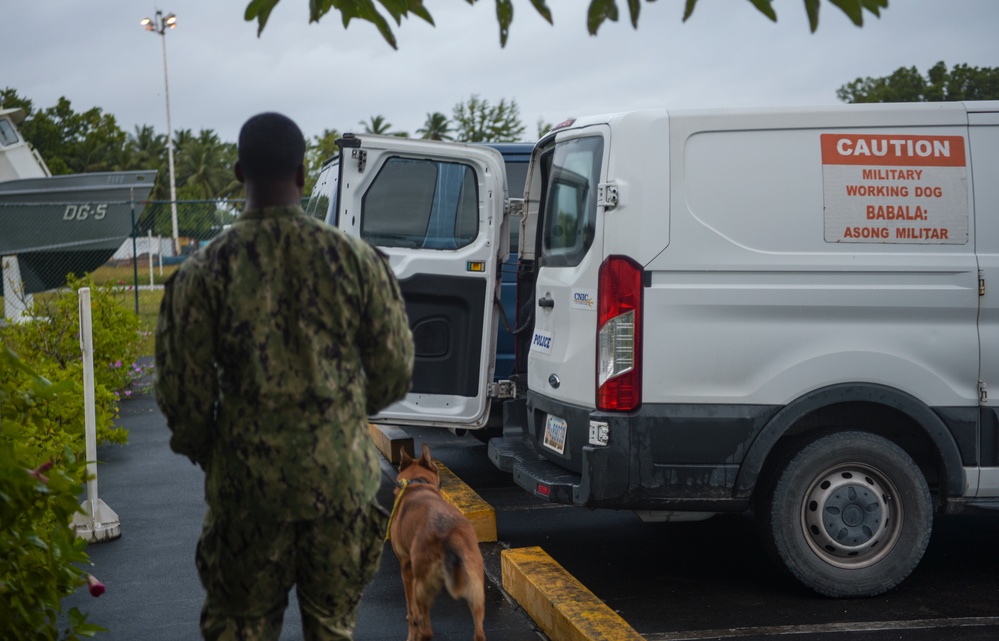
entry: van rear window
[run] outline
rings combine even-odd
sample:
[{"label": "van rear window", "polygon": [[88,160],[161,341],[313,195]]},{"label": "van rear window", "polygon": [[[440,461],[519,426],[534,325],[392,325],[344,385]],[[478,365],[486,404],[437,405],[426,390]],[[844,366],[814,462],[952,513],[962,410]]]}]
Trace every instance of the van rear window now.
[{"label": "van rear window", "polygon": [[472,243],[478,234],[478,183],[474,169],[466,164],[431,160],[393,157],[384,164],[364,197],[361,219],[361,237],[374,245],[388,247],[436,249],[456,249]]},{"label": "van rear window", "polygon": [[596,213],[597,193],[603,153],[603,139],[597,136],[566,140],[556,144],[548,178],[547,193],[542,223],[543,227],[541,256],[543,264],[549,266],[575,266],[579,264],[593,242]]}]

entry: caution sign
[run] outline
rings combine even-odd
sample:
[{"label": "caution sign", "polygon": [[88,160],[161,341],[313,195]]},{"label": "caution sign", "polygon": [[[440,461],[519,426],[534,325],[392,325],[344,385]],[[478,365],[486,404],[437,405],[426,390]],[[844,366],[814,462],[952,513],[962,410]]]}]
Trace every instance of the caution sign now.
[{"label": "caution sign", "polygon": [[824,237],[826,242],[932,244],[967,244],[969,235],[967,169],[964,137],[958,136],[854,134],[821,134],[824,200]]}]

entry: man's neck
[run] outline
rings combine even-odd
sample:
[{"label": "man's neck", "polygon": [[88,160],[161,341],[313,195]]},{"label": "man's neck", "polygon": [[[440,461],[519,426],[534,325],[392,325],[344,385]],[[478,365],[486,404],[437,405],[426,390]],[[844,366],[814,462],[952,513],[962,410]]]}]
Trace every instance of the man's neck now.
[{"label": "man's neck", "polygon": [[302,197],[302,190],[295,185],[287,186],[270,186],[266,189],[254,188],[246,184],[246,201],[245,205],[247,209],[260,209],[274,207],[288,207],[300,205]]}]

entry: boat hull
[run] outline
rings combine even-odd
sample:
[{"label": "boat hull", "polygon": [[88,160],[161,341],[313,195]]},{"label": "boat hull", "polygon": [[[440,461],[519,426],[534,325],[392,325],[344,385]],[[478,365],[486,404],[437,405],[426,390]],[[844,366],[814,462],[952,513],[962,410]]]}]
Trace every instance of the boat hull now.
[{"label": "boat hull", "polygon": [[0,182],[0,256],[18,256],[25,293],[33,293],[64,285],[68,273],[81,274],[92,271],[104,264],[131,234],[133,217],[137,221],[153,187],[156,171],[120,171],[33,178]]}]

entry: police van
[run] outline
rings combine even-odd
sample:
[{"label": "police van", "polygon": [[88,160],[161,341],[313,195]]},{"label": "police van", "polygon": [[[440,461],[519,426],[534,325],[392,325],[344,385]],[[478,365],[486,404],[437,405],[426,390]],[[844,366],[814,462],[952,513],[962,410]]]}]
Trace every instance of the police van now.
[{"label": "police van", "polygon": [[[899,584],[915,568],[929,543],[934,513],[999,507],[999,416],[987,396],[999,377],[999,101],[725,110],[651,110],[575,119],[563,123],[537,143],[532,155],[521,217],[506,202],[502,157],[482,147],[357,135],[344,140],[338,166],[337,226],[382,247],[404,290],[418,354],[412,393],[374,418],[375,422],[481,428],[493,402],[504,402],[505,434],[489,441],[489,457],[530,493],[552,502],[595,508],[629,509],[650,520],[683,520],[753,510],[766,548],[789,574],[818,593],[836,597],[877,595]],[[510,224],[519,224],[517,358],[510,385],[496,385],[492,376],[499,267],[507,257]]]}]

